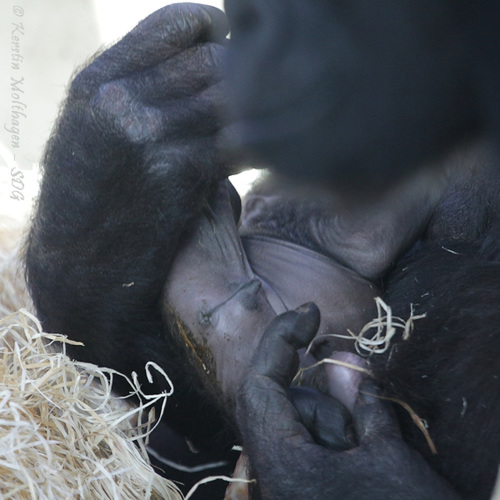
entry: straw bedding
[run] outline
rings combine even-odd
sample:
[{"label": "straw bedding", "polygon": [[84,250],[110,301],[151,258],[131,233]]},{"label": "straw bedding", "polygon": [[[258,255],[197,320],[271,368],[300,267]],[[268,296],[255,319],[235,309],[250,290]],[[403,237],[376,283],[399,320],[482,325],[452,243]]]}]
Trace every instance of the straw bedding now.
[{"label": "straw bedding", "polygon": [[110,498],[131,499],[155,498],[178,499],[180,495],[173,484],[158,475],[149,464],[145,444],[155,416],[149,410],[154,401],[167,398],[166,394],[145,397],[134,379],[130,380],[131,392],[139,395],[143,402],[138,408],[124,400],[113,397],[109,382],[117,373],[94,365],[72,361],[63,353],[50,348],[55,343],[64,345],[68,340],[62,336],[43,333],[37,319],[24,309],[0,320],[0,490],[2,498],[35,498],[39,499],[68,498],[97,499]]},{"label": "straw bedding", "polygon": [[[130,380],[130,393],[139,396],[141,403],[139,407],[124,399],[116,398],[111,392],[112,377],[124,377],[116,372],[90,364],[73,361],[65,355],[65,345],[70,341],[62,335],[44,333],[39,322],[30,311],[31,305],[24,282],[19,253],[10,241],[6,244],[4,231],[0,245],[0,497],[7,499],[103,499],[107,498],[134,499],[160,498],[178,500],[181,496],[174,484],[157,474],[149,463],[146,448],[148,435],[154,424],[153,404],[158,403],[163,408],[169,394],[143,395],[135,377]],[[149,372],[156,369],[168,378],[158,366],[150,365],[144,368]]]}]

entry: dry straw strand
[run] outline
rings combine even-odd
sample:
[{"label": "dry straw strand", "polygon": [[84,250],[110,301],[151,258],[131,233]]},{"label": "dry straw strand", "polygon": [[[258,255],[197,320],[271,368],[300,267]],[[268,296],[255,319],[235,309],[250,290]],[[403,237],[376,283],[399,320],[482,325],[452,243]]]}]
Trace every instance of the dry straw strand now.
[{"label": "dry straw strand", "polygon": [[308,353],[312,346],[318,339],[322,339],[326,337],[333,337],[350,340],[354,341],[355,349],[359,355],[381,354],[385,352],[389,349],[391,342],[398,330],[402,330],[402,339],[407,340],[410,336],[413,330],[415,321],[426,317],[426,314],[415,315],[413,309],[413,305],[410,303],[410,316],[406,321],[402,318],[393,316],[391,307],[384,302],[381,297],[375,297],[375,301],[377,309],[377,317],[366,324],[358,334],[354,334],[351,330],[347,330],[348,335],[334,334],[321,335],[314,338],[308,347]]},{"label": "dry straw strand", "polygon": [[[2,498],[25,499],[51,499],[55,498],[90,499],[116,498],[125,499],[180,499],[181,495],[172,483],[156,474],[147,458],[145,441],[154,424],[153,405],[159,403],[162,412],[169,392],[155,395],[144,394],[134,373],[129,380],[131,392],[140,398],[141,404],[136,408],[125,399],[114,397],[111,392],[112,377],[123,376],[112,370],[101,368],[91,364],[71,361],[65,354],[64,346],[72,341],[61,335],[44,333],[38,320],[26,310],[21,310],[0,320],[0,494]],[[150,363],[145,367],[149,379],[153,369],[169,379],[158,366]],[[57,352],[50,347],[55,342],[63,346],[62,352]]]}]

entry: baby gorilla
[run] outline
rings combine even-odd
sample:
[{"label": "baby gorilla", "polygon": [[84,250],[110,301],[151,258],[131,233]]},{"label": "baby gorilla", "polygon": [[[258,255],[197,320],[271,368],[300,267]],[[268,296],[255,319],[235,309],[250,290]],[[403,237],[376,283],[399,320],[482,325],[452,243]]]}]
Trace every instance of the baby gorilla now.
[{"label": "baby gorilla", "polygon": [[[184,348],[207,388],[217,401],[223,401],[230,417],[251,353],[255,352],[267,325],[277,315],[294,309],[312,299],[322,312],[320,320],[316,306],[301,308],[302,315],[312,315],[314,327],[305,330],[317,336],[309,355],[301,354],[301,366],[306,367],[338,351],[353,350],[353,342],[331,337],[336,334],[345,336],[347,329],[357,331],[375,315],[374,298],[381,292],[372,281],[383,274],[394,259],[412,244],[427,223],[439,199],[444,182],[437,182],[439,175],[422,173],[409,182],[390,191],[376,203],[355,206],[346,205],[329,191],[299,189],[271,177],[253,189],[246,197],[238,232],[239,198],[227,181],[220,184],[215,198],[207,203],[195,227],[186,235],[172,263],[164,291],[164,312],[179,347]],[[357,420],[357,429],[353,428],[349,411],[353,409],[359,382],[350,370],[306,370],[301,379],[301,388],[294,388],[289,395],[317,443],[340,451],[351,448],[363,449],[357,437],[368,424],[371,417],[389,412],[376,403],[366,408],[364,424]],[[371,494],[408,494],[420,483],[419,495],[429,492],[452,495],[442,480],[437,477],[419,455],[410,451],[400,437],[394,441],[397,424],[391,420],[384,429],[377,425],[377,442],[381,444],[389,437],[394,444],[394,455],[383,452],[371,474],[385,476],[381,488],[377,491],[368,479],[362,488]],[[249,448],[251,462],[265,460],[261,438],[269,435],[252,416],[258,412],[246,403],[240,405],[237,421],[252,428],[252,438],[244,441]],[[256,367],[254,362],[244,391],[257,407],[267,408],[266,398],[251,385]],[[286,371],[291,362],[283,359],[281,351],[261,361],[262,365]],[[269,328],[270,335],[274,335],[292,316],[279,316]],[[289,424],[286,412],[282,415],[271,410],[266,419],[273,415],[286,429]],[[356,466],[366,468],[375,457],[367,450]],[[267,498],[272,493],[263,489],[251,496]],[[334,394],[346,407],[322,394],[329,392]],[[404,487],[397,489],[394,483],[405,476]],[[321,484],[318,494],[326,494],[331,488]],[[305,490],[298,481],[296,485],[300,499]],[[345,354],[337,353],[336,358],[346,361]],[[279,460],[274,449],[269,449],[269,454]],[[274,464],[270,470],[281,471],[281,466]],[[363,490],[351,489],[355,498]],[[349,476],[342,473],[342,480],[350,481]],[[315,387],[321,392],[311,391],[305,387]],[[283,493],[280,483],[276,497]],[[400,459],[405,466],[395,467]],[[347,360],[358,364],[350,355]]]},{"label": "baby gorilla", "polygon": [[317,360],[327,357],[335,350],[353,349],[353,343],[347,340],[321,341],[336,335],[345,335],[347,330],[358,331],[375,315],[375,297],[382,293],[373,281],[382,276],[394,260],[412,244],[428,222],[444,186],[444,175],[423,172],[368,205],[350,204],[328,191],[290,185],[284,179],[266,178],[246,196],[241,219],[239,213],[240,199],[229,182],[222,182],[214,198],[206,204],[198,221],[181,242],[168,274],[164,294],[164,312],[170,326],[178,332],[175,338],[184,346],[205,380],[210,380],[209,389],[217,391],[231,408],[241,380],[242,367],[247,365],[250,353],[254,352],[266,327],[275,316],[312,300],[322,312],[318,336],[311,352]]}]

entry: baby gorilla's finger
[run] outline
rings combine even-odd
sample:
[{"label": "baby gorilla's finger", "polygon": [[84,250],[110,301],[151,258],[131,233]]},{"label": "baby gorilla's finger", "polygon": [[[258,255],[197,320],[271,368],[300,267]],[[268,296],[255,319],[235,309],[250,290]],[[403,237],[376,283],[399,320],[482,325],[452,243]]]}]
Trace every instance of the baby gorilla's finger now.
[{"label": "baby gorilla's finger", "polygon": [[75,78],[72,87],[72,91],[84,90],[88,92],[97,87],[105,81],[122,78],[130,74],[156,65],[195,45],[208,42],[216,42],[223,43],[229,30],[227,20],[223,12],[215,8],[196,4],[173,4],[165,7],[155,12],[141,22],[121,40],[102,54],[90,65]]},{"label": "baby gorilla's finger", "polygon": [[352,448],[357,445],[349,411],[339,402],[330,396],[321,393],[313,389],[302,387],[291,387],[290,394],[293,403],[298,412],[303,423],[318,444],[337,451],[341,451]]}]

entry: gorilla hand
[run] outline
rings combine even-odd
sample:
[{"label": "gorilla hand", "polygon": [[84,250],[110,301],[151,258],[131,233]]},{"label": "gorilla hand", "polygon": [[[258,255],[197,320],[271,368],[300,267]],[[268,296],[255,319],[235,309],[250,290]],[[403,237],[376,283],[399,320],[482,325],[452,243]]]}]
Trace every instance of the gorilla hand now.
[{"label": "gorilla hand", "polygon": [[[444,481],[434,473],[420,455],[405,444],[390,410],[385,403],[373,395],[376,391],[372,382],[362,382],[352,413],[352,420],[358,443],[348,450],[351,439],[344,428],[347,424],[346,419],[340,418],[339,405],[333,398],[312,395],[308,405],[304,399],[294,406],[290,394],[289,386],[298,366],[297,348],[305,346],[315,333],[319,320],[318,308],[311,304],[278,316],[270,325],[259,346],[237,400],[237,418],[253,471],[256,475],[261,496],[266,499],[284,498],[297,499],[380,499],[395,498],[418,499],[437,498],[441,499],[458,498]],[[329,431],[324,416],[328,414],[333,416]]]},{"label": "gorilla hand", "polygon": [[[218,181],[227,175],[226,166],[216,150],[215,138],[222,124],[217,112],[222,98],[221,63],[228,28],[224,14],[216,9],[192,4],[179,4],[164,8],[151,15],[114,46],[100,55],[74,79],[44,157],[44,175],[37,209],[27,247],[27,269],[30,286],[38,314],[47,330],[64,332],[86,344],[85,348],[72,348],[70,355],[129,373],[134,370],[141,374],[146,361],[153,360],[165,366],[161,316],[158,303],[170,264],[182,233],[200,211],[203,198],[215,191]],[[184,361],[169,358],[169,373],[177,374],[176,393],[182,394],[183,377],[178,366]]]}]

